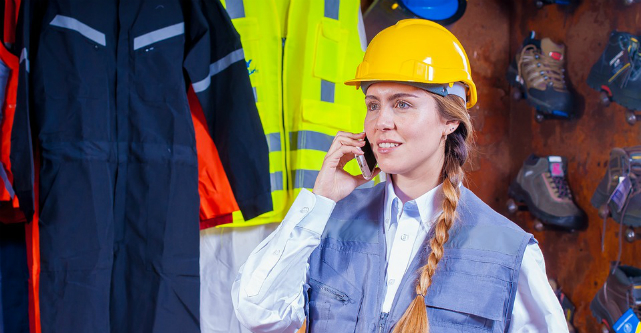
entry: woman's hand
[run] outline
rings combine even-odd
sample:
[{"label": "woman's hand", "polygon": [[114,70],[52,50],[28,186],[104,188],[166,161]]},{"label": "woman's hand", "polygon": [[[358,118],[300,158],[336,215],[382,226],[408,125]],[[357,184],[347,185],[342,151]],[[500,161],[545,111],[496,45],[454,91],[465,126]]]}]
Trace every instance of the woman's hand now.
[{"label": "woman's hand", "polygon": [[[334,139],[332,144],[324,159],[323,164],[317,178],[312,192],[337,202],[349,195],[354,189],[368,181],[361,175],[354,176],[350,174],[343,169],[347,162],[355,158],[355,155],[364,155],[361,149],[365,144],[365,133],[360,133],[338,132]],[[381,171],[377,167],[373,173],[372,179]]]}]

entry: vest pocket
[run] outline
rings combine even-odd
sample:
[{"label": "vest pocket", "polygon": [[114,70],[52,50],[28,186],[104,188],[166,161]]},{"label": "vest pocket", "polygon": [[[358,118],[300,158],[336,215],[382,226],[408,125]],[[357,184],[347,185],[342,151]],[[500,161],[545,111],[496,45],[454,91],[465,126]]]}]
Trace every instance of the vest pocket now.
[{"label": "vest pocket", "polygon": [[[310,333],[335,331],[339,327],[341,332],[354,332],[355,330],[362,299],[362,294],[347,281],[336,274],[330,281],[321,282],[313,278],[309,278],[309,305],[308,325]],[[324,266],[330,267],[324,263]]]},{"label": "vest pocket", "polygon": [[491,332],[496,322],[503,321],[505,317],[509,301],[510,291],[508,283],[497,278],[473,276],[454,272],[440,271],[434,276],[434,282],[428,291],[425,300],[430,326],[446,328],[450,330],[463,330],[467,332]]},{"label": "vest pocket", "polygon": [[313,75],[318,78],[340,84],[347,78],[341,76],[343,72],[344,61],[347,49],[347,39],[349,35],[348,30],[341,27],[340,21],[324,17],[318,27],[314,56]]}]

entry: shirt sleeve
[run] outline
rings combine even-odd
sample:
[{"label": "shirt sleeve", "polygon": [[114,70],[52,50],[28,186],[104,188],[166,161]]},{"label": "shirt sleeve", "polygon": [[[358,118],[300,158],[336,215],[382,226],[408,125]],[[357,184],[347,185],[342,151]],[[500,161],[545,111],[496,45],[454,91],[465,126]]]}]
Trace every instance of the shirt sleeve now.
[{"label": "shirt sleeve", "polygon": [[544,258],[539,246],[535,243],[531,243],[526,248],[521,266],[516,296],[514,305],[509,333],[516,333],[535,332],[544,333],[548,332],[553,333],[557,333],[568,332],[568,326],[558,299],[550,287],[546,273]]},{"label": "shirt sleeve", "polygon": [[240,322],[254,333],[283,332],[296,332],[302,325],[305,319],[303,287],[307,280],[308,272],[308,260],[314,250],[320,243],[322,233],[335,206],[335,201],[313,194],[303,188],[283,221],[278,228],[254,249],[240,270],[232,287],[232,300],[236,314]]},{"label": "shirt sleeve", "polygon": [[240,38],[220,1],[194,1],[183,2],[187,16],[185,23],[187,49],[183,65],[195,93],[202,107],[211,136],[217,148],[221,163],[226,173],[236,200],[246,221],[273,209],[270,183],[268,146],[256,104],[248,73]]}]

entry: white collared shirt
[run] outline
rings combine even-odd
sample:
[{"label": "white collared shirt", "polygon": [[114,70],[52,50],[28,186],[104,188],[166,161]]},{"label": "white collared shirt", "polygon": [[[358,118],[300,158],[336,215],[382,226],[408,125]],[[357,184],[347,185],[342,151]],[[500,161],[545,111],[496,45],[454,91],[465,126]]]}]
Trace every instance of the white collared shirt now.
[{"label": "white collared shirt", "polygon": [[424,241],[431,227],[442,211],[442,207],[439,203],[443,200],[442,185],[438,186],[414,200],[407,201],[404,205],[395,193],[392,181],[388,181],[386,186],[384,220],[384,226],[387,250],[386,255],[387,262],[386,275],[386,292],[381,312],[389,312],[401,281],[413,259],[420,249],[424,249]]},{"label": "white collared shirt", "polygon": [[[232,300],[237,317],[242,324],[255,333],[296,332],[305,321],[303,286],[307,282],[309,257],[319,244],[325,226],[335,206],[335,202],[302,189],[280,226],[255,249],[241,268],[232,288]],[[388,259],[387,276],[388,284],[384,303],[381,312],[385,312],[385,307],[391,304],[388,298],[393,299],[397,290],[396,281],[389,283],[390,278],[404,275],[410,261],[418,252],[434,219],[439,215],[443,198],[440,186],[414,200],[414,204],[399,206],[396,210],[392,205],[396,196],[389,182],[386,186],[385,224]],[[569,332],[560,304],[548,283],[543,256],[537,244],[533,242],[526,247],[521,267],[509,333],[542,332]],[[408,237],[415,230],[413,240]],[[405,258],[397,263],[395,258]],[[408,243],[413,243],[409,251]],[[401,241],[407,235],[406,241]]]}]

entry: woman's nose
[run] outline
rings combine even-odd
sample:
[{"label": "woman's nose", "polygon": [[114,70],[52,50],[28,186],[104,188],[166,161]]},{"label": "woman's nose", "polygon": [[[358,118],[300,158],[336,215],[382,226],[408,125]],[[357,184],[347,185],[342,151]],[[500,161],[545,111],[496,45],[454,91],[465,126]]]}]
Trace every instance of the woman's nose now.
[{"label": "woman's nose", "polygon": [[387,108],[384,108],[379,114],[376,121],[375,126],[376,129],[382,131],[389,130],[394,128],[394,119],[393,112]]}]

